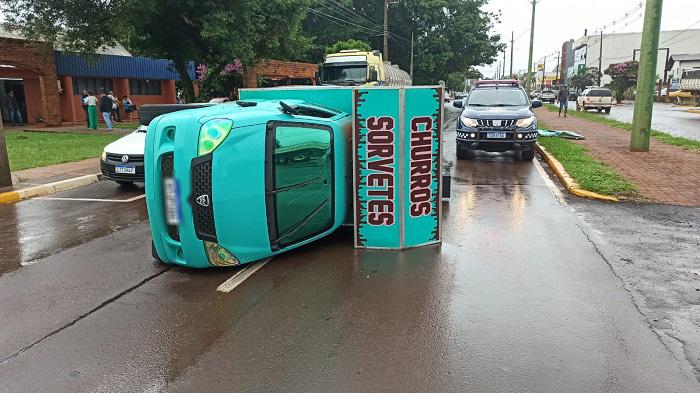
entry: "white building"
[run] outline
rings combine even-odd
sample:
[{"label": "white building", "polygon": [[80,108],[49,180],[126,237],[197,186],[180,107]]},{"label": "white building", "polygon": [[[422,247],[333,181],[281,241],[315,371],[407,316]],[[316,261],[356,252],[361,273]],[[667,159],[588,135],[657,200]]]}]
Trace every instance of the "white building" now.
[{"label": "white building", "polygon": [[[700,46],[700,29],[680,30],[664,31],[660,32],[659,49],[659,55],[657,63],[657,74],[660,79],[671,80],[669,74],[666,70],[667,63],[673,55],[698,53]],[[600,70],[604,71],[610,65],[632,60],[639,60],[639,55],[642,33],[626,33],[604,34],[602,38],[602,66]],[[567,76],[574,75],[580,67],[599,67],[601,44],[601,35],[588,35],[575,40],[573,45],[574,51],[574,65],[567,70]],[[603,75],[602,85],[610,83],[610,76]]]}]

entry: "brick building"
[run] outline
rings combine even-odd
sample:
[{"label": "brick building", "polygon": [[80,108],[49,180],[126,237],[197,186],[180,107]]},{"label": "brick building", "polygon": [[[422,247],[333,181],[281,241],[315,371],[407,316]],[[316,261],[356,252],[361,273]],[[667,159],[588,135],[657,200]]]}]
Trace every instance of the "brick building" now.
[{"label": "brick building", "polygon": [[318,65],[309,63],[293,62],[274,60],[263,60],[245,70],[244,77],[243,87],[247,88],[254,87],[265,87],[291,85],[316,85],[316,74],[318,70]]}]

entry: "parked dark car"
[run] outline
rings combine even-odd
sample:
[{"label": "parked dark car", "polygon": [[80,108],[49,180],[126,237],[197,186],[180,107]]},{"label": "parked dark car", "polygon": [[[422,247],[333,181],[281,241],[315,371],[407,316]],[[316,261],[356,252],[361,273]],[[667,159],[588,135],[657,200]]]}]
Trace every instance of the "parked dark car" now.
[{"label": "parked dark car", "polygon": [[532,109],[542,106],[542,102],[536,99],[531,102],[523,88],[514,80],[488,80],[477,82],[464,100],[455,100],[453,106],[463,109],[457,124],[457,134],[456,138],[458,159],[472,159],[476,150],[495,152],[515,151],[515,160],[532,160],[535,155],[535,145],[538,137],[537,122]]}]

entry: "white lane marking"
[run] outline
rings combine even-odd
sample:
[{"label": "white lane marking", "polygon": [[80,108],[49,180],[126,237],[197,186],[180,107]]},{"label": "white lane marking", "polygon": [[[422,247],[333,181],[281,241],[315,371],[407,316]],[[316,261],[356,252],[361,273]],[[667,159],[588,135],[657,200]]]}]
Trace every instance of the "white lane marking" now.
[{"label": "white lane marking", "polygon": [[109,199],[87,198],[82,198],[60,197],[38,197],[33,199],[40,200],[63,201],[74,201],[97,202],[102,202],[123,203],[127,203],[135,201],[140,199],[145,198],[145,193],[140,195],[126,199]]},{"label": "white lane marking", "polygon": [[558,187],[554,183],[541,165],[538,160],[534,159],[533,162],[537,170],[547,186],[560,203],[565,206],[567,205],[563,195]]},{"label": "white lane marking", "polygon": [[269,258],[262,261],[251,264],[239,271],[230,278],[217,287],[217,291],[225,293],[229,293],[230,292],[245,281],[248,278],[267,263],[272,258]]}]

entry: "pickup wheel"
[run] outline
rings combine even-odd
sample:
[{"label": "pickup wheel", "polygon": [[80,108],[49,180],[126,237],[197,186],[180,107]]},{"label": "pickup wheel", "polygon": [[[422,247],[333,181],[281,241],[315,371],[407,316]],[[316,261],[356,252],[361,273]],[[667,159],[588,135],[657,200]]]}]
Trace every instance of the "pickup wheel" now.
[{"label": "pickup wheel", "polygon": [[606,107],[605,109],[604,107],[604,112],[607,114],[609,114],[611,110],[611,108],[610,107]]},{"label": "pickup wheel", "polygon": [[456,155],[458,160],[469,160],[474,158],[474,151],[472,150],[466,149],[460,148],[462,147],[457,146],[457,151]]},{"label": "pickup wheel", "polygon": [[152,257],[156,260],[162,263],[164,263],[164,262],[159,256],[157,253],[157,251],[153,240],[152,239],[151,246]]},{"label": "pickup wheel", "polygon": [[601,108],[597,108],[597,112],[600,113],[601,113],[603,109]]},{"label": "pickup wheel", "polygon": [[576,106],[576,111],[580,111],[581,109],[580,105],[579,105],[577,101]]},{"label": "pickup wheel", "polygon": [[530,161],[534,159],[535,155],[535,149],[533,145],[532,148],[529,150],[521,151],[521,159],[524,161]]}]

